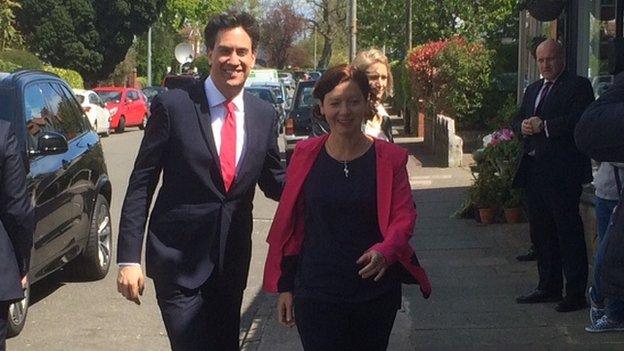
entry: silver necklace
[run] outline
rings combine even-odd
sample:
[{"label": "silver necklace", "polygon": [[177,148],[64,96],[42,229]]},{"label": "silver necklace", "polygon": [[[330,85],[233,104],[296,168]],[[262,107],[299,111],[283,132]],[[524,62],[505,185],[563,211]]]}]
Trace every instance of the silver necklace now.
[{"label": "silver necklace", "polygon": [[345,178],[349,178],[349,172],[348,163],[345,159],[343,162],[343,163],[344,166],[343,171],[345,175]]}]

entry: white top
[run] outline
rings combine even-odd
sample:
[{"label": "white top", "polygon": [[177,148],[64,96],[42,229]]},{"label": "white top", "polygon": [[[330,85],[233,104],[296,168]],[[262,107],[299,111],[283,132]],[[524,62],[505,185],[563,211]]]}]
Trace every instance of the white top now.
[{"label": "white top", "polygon": [[[205,91],[209,104],[213,137],[217,151],[220,155],[221,137],[221,131],[227,112],[224,102],[227,100],[220,91],[219,91],[210,77],[205,80]],[[245,135],[244,120],[244,110],[243,90],[231,100],[235,107],[236,129],[236,166],[238,164],[244,148]]]},{"label": "white top", "polygon": [[388,141],[388,139],[381,127],[381,123],[383,123],[383,118],[389,115],[385,109],[382,104],[376,105],[376,114],[381,118],[377,123],[372,120],[365,121],[364,128],[364,132],[365,134],[374,138],[383,140]]}]

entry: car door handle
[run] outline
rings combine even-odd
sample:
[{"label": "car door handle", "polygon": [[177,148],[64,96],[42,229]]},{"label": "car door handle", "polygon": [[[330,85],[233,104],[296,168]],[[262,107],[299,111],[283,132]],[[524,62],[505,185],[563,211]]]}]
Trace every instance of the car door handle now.
[{"label": "car door handle", "polygon": [[62,161],[62,165],[63,169],[68,169],[71,163],[71,161],[69,160],[63,159]]}]

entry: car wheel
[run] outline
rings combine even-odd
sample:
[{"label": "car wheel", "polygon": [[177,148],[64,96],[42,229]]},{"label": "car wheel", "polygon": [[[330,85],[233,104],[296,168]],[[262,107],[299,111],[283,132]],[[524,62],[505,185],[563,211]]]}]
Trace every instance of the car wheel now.
[{"label": "car wheel", "polygon": [[115,131],[117,132],[115,133],[123,133],[125,129],[126,125],[126,123],[125,116],[121,116],[119,120],[119,123]]},{"label": "car wheel", "polygon": [[7,328],[7,337],[12,337],[16,336],[21,332],[24,327],[26,320],[30,299],[30,283],[24,290],[24,298],[17,302],[12,303],[9,307],[8,319]]},{"label": "car wheel", "polygon": [[72,265],[74,269],[71,273],[77,277],[86,280],[96,280],[104,278],[107,274],[109,270],[111,260],[112,244],[112,235],[109,203],[103,195],[98,194],[93,212],[89,233],[85,249]]},{"label": "car wheel", "polygon": [[147,124],[148,118],[147,114],[145,114],[142,119],[142,122],[140,126],[139,127],[140,130],[144,130],[145,129]]}]

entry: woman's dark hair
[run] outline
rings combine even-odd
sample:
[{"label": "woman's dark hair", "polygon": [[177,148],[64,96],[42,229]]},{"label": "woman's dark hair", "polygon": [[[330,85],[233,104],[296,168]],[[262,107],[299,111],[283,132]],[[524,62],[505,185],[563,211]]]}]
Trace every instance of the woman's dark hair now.
[{"label": "woman's dark hair", "polygon": [[370,88],[366,74],[362,71],[353,66],[345,64],[342,64],[328,69],[315,84],[312,96],[322,102],[327,94],[332,91],[335,87],[344,82],[351,81],[355,82],[358,86],[366,100],[369,100],[370,96]]},{"label": "woman's dark hair", "polygon": [[[351,81],[355,82],[359,88],[366,101],[370,101],[371,90],[366,73],[353,66],[344,64],[329,68],[316,83],[312,94],[314,98],[318,99],[320,104],[322,103],[326,95],[334,89],[335,87],[344,82]],[[312,113],[314,117],[324,121],[324,117],[321,113],[319,104],[316,104],[313,108]]]},{"label": "woman's dark hair", "polygon": [[257,46],[260,36],[259,26],[255,18],[248,13],[234,10],[229,10],[211,18],[204,30],[204,37],[206,46],[208,50],[213,50],[217,36],[219,31],[229,29],[240,27],[249,35],[252,41],[252,50],[256,51]]}]

